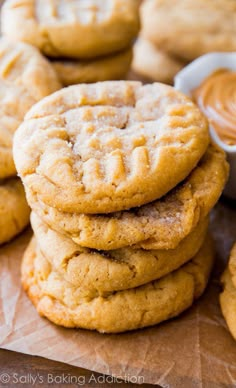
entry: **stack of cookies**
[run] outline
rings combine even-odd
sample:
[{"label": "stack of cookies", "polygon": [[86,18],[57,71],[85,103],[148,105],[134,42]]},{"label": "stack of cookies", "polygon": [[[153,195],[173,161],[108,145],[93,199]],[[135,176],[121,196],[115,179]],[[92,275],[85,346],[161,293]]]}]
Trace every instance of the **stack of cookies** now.
[{"label": "stack of cookies", "polygon": [[192,305],[193,301],[201,295],[207,283],[213,262],[213,251],[211,241],[207,233],[209,213],[221,194],[228,175],[228,167],[224,152],[210,143],[207,122],[195,104],[171,87],[161,84],[143,85],[139,82],[123,81],[113,81],[65,88],[40,101],[27,114],[24,121],[17,131],[14,142],[14,157],[18,172],[24,184],[28,201],[33,211],[31,218],[34,236],[24,256],[22,267],[22,281],[24,287],[39,313],[58,325],[91,329],[103,332],[120,332],[156,324],[177,315]]},{"label": "stack of cookies", "polygon": [[2,33],[13,40],[20,40],[31,44],[39,48],[43,54],[50,58],[54,67],[61,81],[65,86],[80,83],[120,79],[124,79],[130,67],[132,59],[132,44],[139,31],[139,17],[137,0],[51,0],[47,2],[40,0],[29,0],[25,2],[21,0],[6,0],[2,12]]},{"label": "stack of cookies", "polygon": [[200,56],[209,52],[236,51],[236,42],[234,38],[236,31],[236,4],[235,0],[219,0],[215,1],[197,0],[182,0],[178,1],[168,0],[144,0],[141,9],[141,16],[142,28],[141,35],[135,46],[134,53],[134,59],[132,65],[133,71],[146,78],[161,82],[172,83],[177,72],[188,63]]},{"label": "stack of cookies", "polygon": [[16,177],[17,174],[12,155],[12,144],[14,132],[23,120],[25,114],[37,101],[60,88],[61,86],[54,71],[51,66],[38,50],[24,43],[14,43],[10,42],[5,39],[0,39],[0,107],[1,113],[0,124],[0,244],[7,242],[23,230],[29,222],[29,218],[30,210],[26,201],[23,187],[20,179]]},{"label": "stack of cookies", "polygon": [[236,245],[235,243],[231,251],[230,256],[229,262],[227,267],[223,274],[221,279],[223,287],[223,291],[220,295],[220,303],[222,312],[227,324],[230,331],[236,341]]}]

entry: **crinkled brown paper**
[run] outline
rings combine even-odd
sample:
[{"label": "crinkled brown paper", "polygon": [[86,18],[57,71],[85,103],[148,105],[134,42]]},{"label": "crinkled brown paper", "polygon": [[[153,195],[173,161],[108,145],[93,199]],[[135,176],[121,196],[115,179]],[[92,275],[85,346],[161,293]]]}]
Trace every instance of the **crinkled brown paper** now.
[{"label": "crinkled brown paper", "polygon": [[129,333],[114,335],[107,335],[81,330],[63,329],[38,316],[37,312],[22,290],[20,284],[20,265],[22,254],[31,235],[29,231],[24,234],[13,242],[0,249],[0,344],[2,348],[44,357],[108,374],[125,378],[132,376],[142,376],[146,383],[158,384],[164,387],[223,387],[236,386],[236,343],[231,337],[221,314],[218,301],[219,287],[219,274],[225,265],[230,248],[236,237],[236,211],[226,203],[220,202],[212,214],[212,221],[211,228],[216,241],[217,257],[217,263],[213,278],[204,296],[191,308],[180,317],[154,327]]}]

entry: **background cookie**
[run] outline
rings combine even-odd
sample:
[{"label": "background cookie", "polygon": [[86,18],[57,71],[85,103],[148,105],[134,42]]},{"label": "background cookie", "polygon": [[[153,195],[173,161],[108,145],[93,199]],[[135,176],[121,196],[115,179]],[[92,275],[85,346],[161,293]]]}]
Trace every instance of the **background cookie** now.
[{"label": "background cookie", "polygon": [[194,231],[181,242],[176,249],[170,250],[153,250],[147,251],[140,249],[125,248],[111,251],[97,251],[84,248],[75,243],[70,239],[50,229],[33,213],[31,215],[31,224],[33,229],[36,242],[36,253],[40,260],[48,261],[54,270],[60,273],[64,279],[74,286],[79,287],[86,291],[87,295],[92,295],[96,294],[103,295],[108,292],[121,290],[136,287],[161,277],[177,269],[195,256],[201,247],[206,236],[208,224],[208,219],[203,220],[194,230]]},{"label": "background cookie", "polygon": [[159,200],[141,207],[122,212],[106,215],[85,215],[73,214],[61,212],[55,208],[47,206],[28,188],[26,194],[30,205],[33,209],[51,228],[67,235],[80,245],[91,248],[108,250],[136,244],[145,249],[171,249],[176,248],[180,241],[190,233],[201,219],[207,215],[216,203],[222,191],[228,176],[228,172],[229,168],[223,151],[216,146],[211,145],[200,162],[187,179],[170,193]]},{"label": "background cookie", "polygon": [[231,250],[230,255],[229,261],[228,263],[228,267],[231,277],[234,287],[236,287],[236,245],[235,243]]},{"label": "background cookie", "polygon": [[27,225],[29,221],[30,210],[26,201],[23,186],[21,182],[18,178],[12,178],[5,181],[0,184],[0,244],[4,243],[10,240],[22,231]]},{"label": "background cookie", "polygon": [[171,87],[161,84],[143,85],[139,82],[123,81],[114,81],[85,85],[78,85],[63,89],[44,99],[33,107],[26,115],[24,123],[18,128],[14,143],[14,156],[17,169],[25,185],[31,188],[45,204],[72,213],[107,213],[127,209],[147,203],[164,195],[186,177],[196,165],[208,146],[209,138],[207,122],[197,107],[186,97]]},{"label": "background cookie", "polygon": [[232,276],[229,270],[227,268],[222,276],[221,280],[223,287],[223,291],[220,295],[220,302],[221,310],[226,322],[230,332],[236,341],[236,290],[235,286],[232,281]]},{"label": "background cookie", "polygon": [[132,63],[132,70],[137,74],[152,80],[170,84],[173,84],[174,76],[184,67],[185,63],[182,61],[162,51],[155,47],[151,42],[147,40],[142,37],[139,37],[134,46],[134,55]]},{"label": "background cookie", "polygon": [[54,70],[46,58],[43,57],[37,49],[27,44],[16,42],[11,42],[4,38],[0,38],[0,77],[15,85],[24,87],[31,96],[37,101],[61,88],[61,85]]},{"label": "background cookie", "polygon": [[139,25],[138,4],[136,0],[93,0],[89,1],[73,0],[63,0],[59,2],[58,0],[53,0],[49,3],[42,0],[27,0],[25,3],[20,0],[9,0],[3,5],[1,22],[3,34],[14,40],[21,40],[36,46],[46,55],[54,57],[90,58],[115,52],[123,49],[129,46],[139,30]]},{"label": "background cookie", "polygon": [[132,59],[132,50],[133,49],[129,48],[116,54],[103,57],[96,58],[89,60],[56,60],[51,62],[62,84],[66,86],[79,83],[87,83],[110,80],[119,80],[125,78],[130,67]]},{"label": "background cookie", "polygon": [[55,72],[46,59],[40,54],[38,50],[26,44],[20,43],[12,43],[2,38],[0,41],[0,111],[1,115],[0,120],[0,179],[16,175],[16,171],[12,154],[12,145],[14,132],[22,122],[27,111],[39,100],[49,94],[57,90],[61,87]]},{"label": "background cookie", "polygon": [[76,287],[67,282],[58,274],[54,278],[50,278],[51,272],[50,267],[45,267],[45,263],[38,261],[42,271],[35,267],[37,259],[33,240],[25,253],[22,265],[22,280],[23,286],[40,314],[55,323],[67,327],[77,327],[106,332],[121,332],[153,325],[176,316],[192,305],[194,299],[200,296],[206,286],[213,263],[213,251],[210,243],[208,239],[203,247],[192,261],[171,274],[159,280],[140,287],[108,294],[106,297],[96,296],[88,298]]},{"label": "background cookie", "polygon": [[[16,171],[13,159],[12,152],[12,147],[13,137],[14,133],[23,120],[25,115],[25,114],[36,101],[28,92],[23,86],[19,85],[15,85],[10,82],[0,79],[0,179],[16,175]],[[0,61],[0,67],[1,65],[1,59]]]},{"label": "background cookie", "polygon": [[236,4],[235,0],[197,0],[183,0],[179,1],[175,0],[146,0],[141,8],[142,33],[145,38],[149,39],[161,49],[186,60],[190,61],[208,52],[229,51],[236,51],[236,42],[234,38],[236,33]]}]

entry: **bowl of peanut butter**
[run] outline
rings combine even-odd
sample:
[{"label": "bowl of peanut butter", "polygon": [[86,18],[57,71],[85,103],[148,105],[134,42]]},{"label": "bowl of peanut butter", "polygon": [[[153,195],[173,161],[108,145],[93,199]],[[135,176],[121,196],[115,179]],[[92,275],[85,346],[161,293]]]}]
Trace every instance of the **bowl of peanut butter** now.
[{"label": "bowl of peanut butter", "polygon": [[210,53],[200,57],[188,65],[176,75],[174,84],[175,88],[193,99],[208,120],[209,124],[210,132],[213,141],[221,147],[227,154],[228,160],[230,164],[230,174],[229,179],[224,191],[224,194],[233,199],[236,199],[236,52],[234,53]]}]

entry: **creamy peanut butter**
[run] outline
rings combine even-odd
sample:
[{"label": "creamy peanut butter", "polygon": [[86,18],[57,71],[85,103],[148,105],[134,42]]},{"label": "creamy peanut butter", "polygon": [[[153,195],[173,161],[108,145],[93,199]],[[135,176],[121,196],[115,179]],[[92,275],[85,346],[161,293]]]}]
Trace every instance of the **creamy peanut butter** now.
[{"label": "creamy peanut butter", "polygon": [[201,110],[208,119],[210,123],[217,133],[221,140],[229,145],[236,145],[236,71],[232,71],[227,69],[219,69],[204,80],[201,85],[192,92],[192,95],[195,101]]}]

